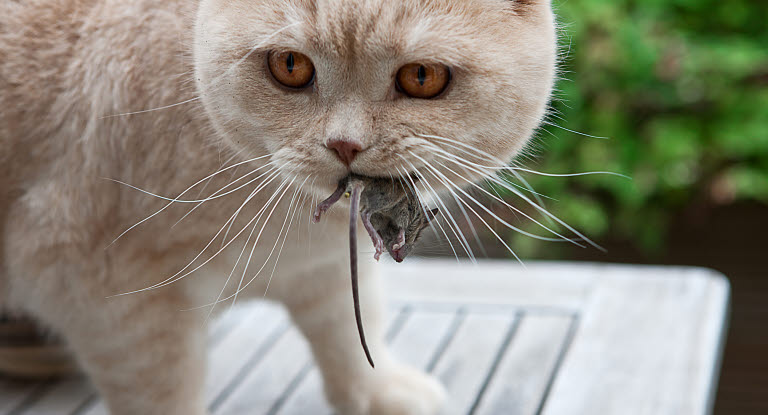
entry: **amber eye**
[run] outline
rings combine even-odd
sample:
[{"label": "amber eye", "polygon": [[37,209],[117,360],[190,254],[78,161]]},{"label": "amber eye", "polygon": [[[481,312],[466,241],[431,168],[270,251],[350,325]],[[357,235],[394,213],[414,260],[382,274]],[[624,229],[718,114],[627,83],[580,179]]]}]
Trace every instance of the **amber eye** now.
[{"label": "amber eye", "polygon": [[396,80],[399,90],[409,96],[416,98],[428,99],[433,98],[441,94],[447,86],[451,78],[450,71],[445,65],[435,64],[427,64],[411,63],[400,68],[396,76]]},{"label": "amber eye", "polygon": [[296,52],[271,52],[268,57],[268,65],[272,74],[277,81],[286,87],[299,89],[309,87],[314,79],[315,70],[311,61],[306,55]]}]

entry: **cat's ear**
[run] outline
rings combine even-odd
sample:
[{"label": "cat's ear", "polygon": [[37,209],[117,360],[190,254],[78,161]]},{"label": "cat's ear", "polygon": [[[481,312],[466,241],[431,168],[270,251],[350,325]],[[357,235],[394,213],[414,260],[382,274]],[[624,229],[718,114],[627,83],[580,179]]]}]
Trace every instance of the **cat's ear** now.
[{"label": "cat's ear", "polygon": [[534,15],[542,13],[551,13],[551,0],[508,0],[512,5],[512,7],[516,14],[521,16],[525,16]]}]

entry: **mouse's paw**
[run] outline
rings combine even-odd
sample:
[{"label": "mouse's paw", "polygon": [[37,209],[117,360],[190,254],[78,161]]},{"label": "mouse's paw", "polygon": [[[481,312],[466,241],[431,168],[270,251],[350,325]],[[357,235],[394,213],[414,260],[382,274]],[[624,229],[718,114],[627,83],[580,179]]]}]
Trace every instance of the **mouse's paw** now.
[{"label": "mouse's paw", "polygon": [[312,217],[312,222],[315,223],[319,223],[320,220],[323,212],[319,206],[315,209],[315,210]]},{"label": "mouse's paw", "polygon": [[383,239],[379,238],[375,240],[374,241],[374,247],[375,249],[374,258],[377,262],[385,251]]},{"label": "mouse's paw", "polygon": [[410,367],[398,365],[383,376],[377,384],[370,401],[370,414],[375,415],[432,415],[437,413],[444,402],[446,394],[443,386],[433,377],[425,373]]}]

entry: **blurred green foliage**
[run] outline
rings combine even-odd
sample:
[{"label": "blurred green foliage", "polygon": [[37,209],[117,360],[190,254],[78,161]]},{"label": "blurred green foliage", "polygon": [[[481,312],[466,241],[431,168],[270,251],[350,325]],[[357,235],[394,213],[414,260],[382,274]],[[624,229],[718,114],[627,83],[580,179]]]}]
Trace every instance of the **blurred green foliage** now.
[{"label": "blurred green foliage", "polygon": [[[684,209],[699,205],[723,205],[745,200],[768,201],[768,0],[578,0],[554,4],[562,26],[562,76],[555,97],[553,114],[545,125],[534,144],[538,158],[534,164],[522,162],[544,172],[567,173],[590,171],[614,171],[633,177],[631,181],[613,176],[553,178],[524,175],[538,192],[558,198],[547,202],[548,209],[592,238],[614,237],[629,239],[645,250],[661,250],[670,219]],[[531,254],[543,247],[526,238],[510,235],[516,245]],[[606,139],[590,138],[566,131],[562,128],[610,138]]]}]

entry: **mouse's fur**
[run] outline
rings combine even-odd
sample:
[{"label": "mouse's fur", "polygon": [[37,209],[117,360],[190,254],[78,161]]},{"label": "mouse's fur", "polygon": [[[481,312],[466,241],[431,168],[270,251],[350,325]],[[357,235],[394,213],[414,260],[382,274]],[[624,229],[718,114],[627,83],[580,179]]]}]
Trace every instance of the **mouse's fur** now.
[{"label": "mouse's fur", "polygon": [[[383,337],[383,308],[374,266],[361,260],[360,284],[369,344],[378,364],[373,371],[359,353],[353,313],[348,306],[347,216],[332,211],[322,225],[308,229],[296,209],[330,193],[340,178],[350,173],[381,177],[417,174],[438,191],[456,177],[437,163],[444,152],[479,163],[479,158],[459,152],[456,142],[506,161],[519,153],[544,115],[555,73],[556,45],[553,17],[548,0],[27,0],[0,2],[0,309],[27,315],[61,335],[114,414],[204,415],[205,321],[209,309],[181,312],[228,297],[241,288],[240,298],[265,296],[283,303],[309,342],[329,400],[340,414],[432,414],[439,408],[443,393],[435,379],[397,362],[388,352]],[[413,62],[440,62],[452,67],[452,81],[445,93],[434,100],[412,100],[399,95],[392,82],[398,67]],[[298,50],[311,58],[316,68],[315,85],[309,90],[293,93],[277,86],[264,66],[268,50]],[[116,179],[173,199],[194,183],[221,168],[243,162],[184,193],[181,199],[203,199],[250,171],[255,181],[221,198],[206,201],[180,224],[172,226],[196,204],[175,203],[110,245],[121,232],[169,203],[105,179]],[[324,144],[341,138],[357,143],[361,151],[348,168]],[[489,173],[458,171],[471,181]],[[113,295],[153,287],[148,290],[117,297]],[[217,254],[225,238],[233,243]],[[210,258],[205,267],[185,275]]]},{"label": "mouse's fur", "polygon": [[[359,214],[375,248],[374,258],[378,260],[385,248],[396,262],[401,262],[410,254],[416,241],[438,211],[438,209],[429,209],[424,206],[415,190],[401,180],[367,177],[354,174],[350,174],[340,181],[335,192],[316,207],[313,219],[318,222],[322,214],[341,199],[342,194],[349,198],[355,188],[360,188]],[[358,214],[353,209],[353,214]]]}]

